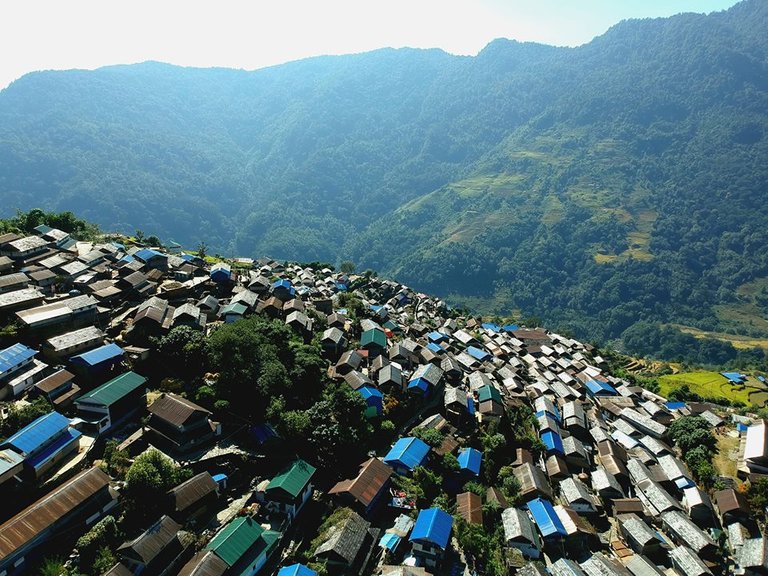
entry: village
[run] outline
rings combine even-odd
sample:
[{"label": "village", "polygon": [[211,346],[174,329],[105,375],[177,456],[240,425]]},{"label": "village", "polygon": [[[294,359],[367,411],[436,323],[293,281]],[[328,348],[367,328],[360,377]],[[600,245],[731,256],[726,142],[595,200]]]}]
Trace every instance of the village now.
[{"label": "village", "polygon": [[[66,573],[94,574],[93,557],[75,543],[102,538],[127,509],[136,520],[111,552],[114,563],[101,572],[113,576],[216,576],[373,574],[391,576],[506,574],[565,576],[768,574],[768,542],[737,483],[768,474],[766,422],[708,402],[671,401],[611,374],[607,361],[592,346],[538,327],[488,322],[451,309],[441,300],[371,274],[259,259],[210,260],[173,244],[163,247],[118,237],[85,243],[43,224],[31,235],[0,235],[0,326],[13,326],[12,343],[0,350],[0,397],[5,421],[27,406],[46,406],[43,414],[6,435],[0,443],[0,576],[40,572],[43,559],[59,557]],[[287,449],[276,421],[249,421],[233,408],[203,406],[180,385],[155,376],[156,342],[182,326],[205,337],[256,317],[284,323],[299,342],[321,346],[324,378],[354,392],[379,444],[359,447],[365,459],[337,462]],[[714,487],[698,484],[669,430],[691,418],[706,424],[705,437],[733,437],[738,446],[737,478],[718,477]],[[190,473],[155,500],[130,493],[136,474],[117,479],[114,453],[130,468],[143,461]],[[220,375],[207,374],[213,389]]]}]

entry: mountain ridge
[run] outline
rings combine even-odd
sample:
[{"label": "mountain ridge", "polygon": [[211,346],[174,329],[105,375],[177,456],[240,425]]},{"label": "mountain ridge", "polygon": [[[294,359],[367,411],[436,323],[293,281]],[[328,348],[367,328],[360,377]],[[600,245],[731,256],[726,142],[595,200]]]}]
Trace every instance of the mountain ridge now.
[{"label": "mountain ridge", "polygon": [[738,286],[768,276],[762,183],[767,180],[768,40],[758,32],[768,26],[766,3],[747,0],[724,12],[621,22],[586,44],[573,48],[495,39],[474,57],[454,56],[440,50],[386,49],[347,56],[322,56],[255,71],[181,68],[154,63],[73,73],[42,73],[26,76],[0,92],[0,186],[9,208],[45,203],[56,209],[70,209],[111,229],[167,230],[172,239],[193,246],[204,236],[214,249],[230,253],[256,253],[297,260],[353,260],[445,297],[487,299],[490,311],[520,309],[605,341],[619,337],[638,322],[675,323],[703,330],[753,331],[747,322],[737,326],[713,313],[714,307],[739,305]]}]

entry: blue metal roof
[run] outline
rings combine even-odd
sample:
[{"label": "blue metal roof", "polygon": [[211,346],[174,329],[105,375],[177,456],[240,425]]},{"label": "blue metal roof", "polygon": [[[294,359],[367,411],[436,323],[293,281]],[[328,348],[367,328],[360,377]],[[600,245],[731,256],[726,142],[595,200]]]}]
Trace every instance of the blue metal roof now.
[{"label": "blue metal roof", "polygon": [[0,352],[0,374],[7,372],[16,366],[34,357],[38,352],[20,343],[17,343],[1,351]]},{"label": "blue metal roof", "polygon": [[398,440],[383,459],[384,463],[399,463],[411,470],[420,465],[425,459],[430,449],[429,445],[417,438],[413,437],[405,437]]},{"label": "blue metal roof", "polygon": [[120,259],[119,261],[123,262],[130,263],[135,261],[135,258],[133,256],[129,255],[126,255],[121,258]]},{"label": "blue metal roof", "polygon": [[77,430],[73,429],[69,429],[62,434],[53,442],[47,446],[41,451],[25,462],[36,469],[40,468],[47,463],[65,449],[78,441],[82,434]]},{"label": "blue metal roof", "polygon": [[480,471],[482,457],[482,453],[476,449],[469,447],[462,450],[458,457],[458,461],[461,469],[471,471],[475,476],[479,475]]},{"label": "blue metal roof", "polygon": [[369,386],[363,386],[357,390],[363,397],[363,398],[367,400],[370,398],[383,398],[383,394],[377,389],[373,387]]},{"label": "blue metal roof", "polygon": [[57,412],[53,411],[38,418],[14,434],[3,443],[2,447],[10,446],[22,453],[26,455],[30,454],[37,450],[53,437],[59,435],[70,426],[70,420]]},{"label": "blue metal roof", "polygon": [[491,358],[491,355],[486,351],[479,348],[473,346],[469,346],[466,350],[467,353],[474,358],[480,361],[485,361]]},{"label": "blue metal roof", "polygon": [[560,435],[552,431],[547,431],[541,434],[541,439],[547,448],[548,451],[554,451],[562,455],[564,452],[563,444]]},{"label": "blue metal roof", "polygon": [[289,291],[289,292],[293,293],[294,289],[290,281],[286,279],[277,279],[272,285],[272,290],[283,288]]},{"label": "blue metal roof", "polygon": [[284,567],[279,570],[277,576],[318,576],[315,571],[302,564],[295,564],[293,565]]},{"label": "blue metal roof", "polygon": [[448,340],[448,336],[445,334],[438,331],[433,331],[428,333],[427,337],[430,342],[442,342]]},{"label": "blue metal roof", "polygon": [[555,536],[563,537],[568,534],[550,502],[541,498],[537,498],[528,502],[527,506],[540,532],[544,538]]},{"label": "blue metal roof", "polygon": [[423,378],[415,378],[417,379],[410,380],[407,387],[409,389],[413,389],[417,388],[425,392],[426,392],[429,387],[429,382]]},{"label": "blue metal roof", "polygon": [[739,384],[744,382],[747,378],[745,375],[738,372],[721,372],[721,375],[728,379],[730,382]]},{"label": "blue metal roof", "polygon": [[594,396],[599,394],[604,395],[618,395],[617,391],[608,383],[596,380],[588,380],[585,384],[589,393]]},{"label": "blue metal roof", "polygon": [[490,330],[497,333],[501,331],[501,329],[497,324],[493,323],[484,323],[480,326],[484,329]]},{"label": "blue metal roof", "polygon": [[437,508],[431,508],[420,512],[410,537],[410,541],[426,541],[434,544],[438,546],[443,550],[447,548],[453,523],[453,518],[446,512]]},{"label": "blue metal roof", "polygon": [[508,324],[504,326],[503,325],[502,330],[506,332],[510,332],[515,331],[520,329],[519,325],[515,324]]},{"label": "blue metal roof", "polygon": [[740,423],[737,423],[736,426],[737,431],[741,432],[745,432],[748,430],[748,426],[744,424]]},{"label": "blue metal roof", "polygon": [[443,348],[438,344],[434,342],[431,342],[427,344],[427,348],[431,351],[436,354],[441,354],[445,352],[445,349]]},{"label": "blue metal roof", "polygon": [[110,343],[95,349],[70,358],[70,362],[81,364],[92,367],[122,357],[124,353],[122,348],[113,343]]},{"label": "blue metal roof", "polygon": [[134,253],[134,256],[144,262],[147,262],[153,258],[158,257],[166,258],[168,257],[164,254],[155,250],[145,248]]}]

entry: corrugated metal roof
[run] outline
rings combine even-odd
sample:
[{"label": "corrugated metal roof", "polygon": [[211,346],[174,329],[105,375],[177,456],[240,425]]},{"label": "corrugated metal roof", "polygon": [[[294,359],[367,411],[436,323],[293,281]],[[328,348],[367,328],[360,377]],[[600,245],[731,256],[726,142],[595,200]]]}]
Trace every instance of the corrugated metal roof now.
[{"label": "corrugated metal roof", "polygon": [[411,470],[420,465],[426,457],[430,449],[429,445],[417,438],[413,437],[405,437],[398,440],[383,459],[384,463],[400,463]]},{"label": "corrugated metal roof", "polygon": [[420,512],[410,537],[410,541],[414,541],[423,540],[434,544],[438,546],[443,550],[447,547],[453,523],[453,518],[446,512],[437,508],[431,508]]},{"label": "corrugated metal roof", "polygon": [[457,511],[458,515],[462,517],[467,523],[482,525],[483,521],[482,506],[482,500],[480,496],[472,492],[465,492],[456,495]]},{"label": "corrugated metal roof", "polygon": [[218,485],[207,471],[199,474],[187,480],[169,491],[174,503],[174,510],[178,512],[183,512],[207,496],[217,491]]},{"label": "corrugated metal roof", "polygon": [[179,576],[222,576],[228,568],[227,564],[213,552],[208,550],[202,550],[195,555],[179,572]]},{"label": "corrugated metal roof", "polygon": [[482,456],[481,452],[474,448],[469,447],[462,450],[458,457],[458,461],[461,469],[469,470],[471,472],[475,475],[479,475],[480,471]]},{"label": "corrugated metal roof", "polygon": [[277,576],[317,576],[317,572],[313,570],[302,564],[293,564],[293,565],[280,568]]},{"label": "corrugated metal roof", "polygon": [[108,407],[145,384],[148,379],[134,372],[129,371],[111,380],[77,399],[76,403],[84,401],[94,402]]},{"label": "corrugated metal roof", "polygon": [[71,357],[70,362],[77,364],[81,364],[93,367],[105,362],[114,360],[123,356],[124,352],[117,344],[109,343],[87,352]]},{"label": "corrugated metal roof", "polygon": [[298,459],[284,469],[270,481],[267,487],[266,491],[281,489],[295,498],[301,493],[309,482],[316,471],[315,467],[300,459]]},{"label": "corrugated metal roof", "polygon": [[329,494],[348,493],[362,504],[367,507],[386,484],[393,472],[386,464],[376,458],[371,458],[362,464],[358,475],[355,479],[341,481],[334,486],[329,492]]},{"label": "corrugated metal roof", "polygon": [[97,468],[90,468],[51,492],[0,526],[0,560],[9,556],[66,516],[105,487],[109,486],[110,479],[104,472]]},{"label": "corrugated metal roof", "polygon": [[64,430],[68,428],[70,424],[70,420],[64,416],[55,411],[38,418],[17,432],[5,441],[0,447],[12,447],[26,455],[30,454],[37,450],[53,437],[59,434]]},{"label": "corrugated metal roof", "polygon": [[149,413],[163,420],[176,427],[182,427],[195,413],[212,414],[208,410],[184,398],[174,394],[169,393],[161,396],[154,401],[148,408]]},{"label": "corrugated metal roof", "polygon": [[0,352],[0,374],[4,374],[20,364],[34,357],[38,353],[33,349],[28,347],[20,343],[17,343],[1,351]]},{"label": "corrugated metal roof", "polygon": [[120,546],[118,550],[124,553],[131,552],[130,556],[136,556],[146,565],[161,553],[176,537],[182,526],[166,515],[163,515],[159,520],[144,532],[131,542],[127,542]]},{"label": "corrugated metal roof", "polygon": [[547,431],[542,434],[541,437],[542,442],[544,443],[548,451],[552,451],[556,452],[560,454],[564,454],[563,443],[562,439],[559,434],[551,431]]},{"label": "corrugated metal roof", "polygon": [[249,548],[255,544],[262,535],[265,530],[255,521],[249,517],[239,517],[232,521],[217,534],[213,538],[207,546],[206,549],[213,551],[231,567],[247,552]]},{"label": "corrugated metal roof", "polygon": [[566,536],[567,533],[552,505],[549,501],[538,498],[528,502],[527,506],[542,536],[546,538],[554,535]]}]

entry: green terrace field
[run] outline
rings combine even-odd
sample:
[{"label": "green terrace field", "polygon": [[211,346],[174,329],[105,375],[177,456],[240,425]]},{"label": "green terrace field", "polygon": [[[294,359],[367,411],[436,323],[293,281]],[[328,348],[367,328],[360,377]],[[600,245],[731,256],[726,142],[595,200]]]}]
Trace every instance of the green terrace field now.
[{"label": "green terrace field", "polygon": [[722,398],[733,401],[739,401],[756,406],[763,406],[768,399],[768,388],[755,378],[749,377],[746,383],[739,385],[730,383],[727,379],[717,372],[703,371],[668,375],[659,377],[660,395],[667,397],[670,392],[685,385],[689,387],[690,391],[703,397],[716,398]]}]

